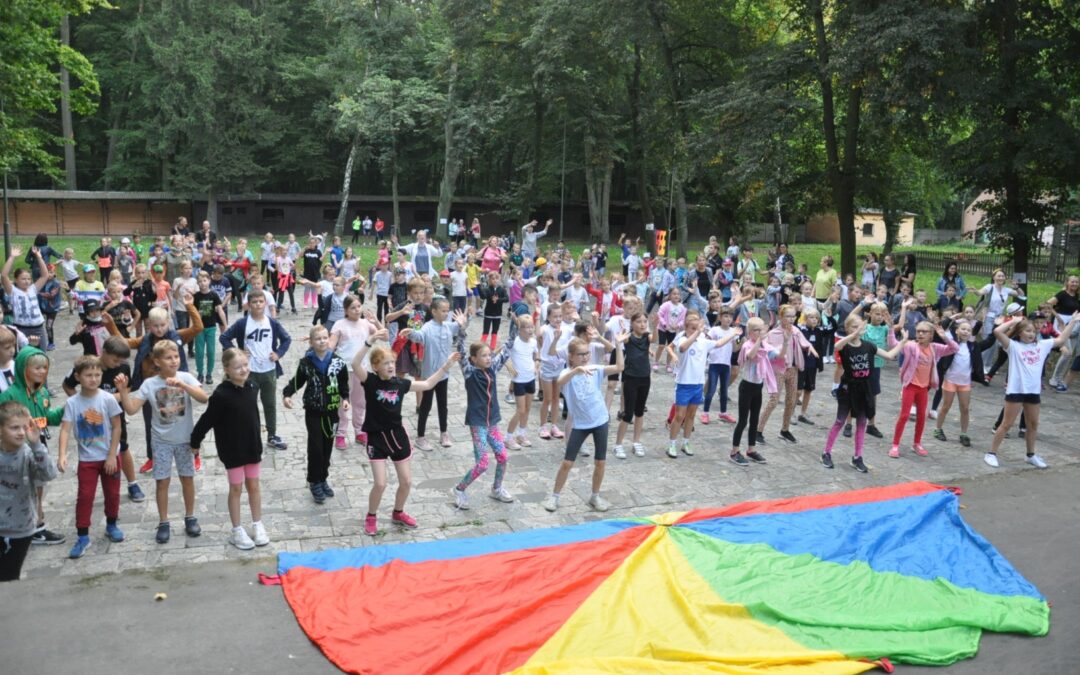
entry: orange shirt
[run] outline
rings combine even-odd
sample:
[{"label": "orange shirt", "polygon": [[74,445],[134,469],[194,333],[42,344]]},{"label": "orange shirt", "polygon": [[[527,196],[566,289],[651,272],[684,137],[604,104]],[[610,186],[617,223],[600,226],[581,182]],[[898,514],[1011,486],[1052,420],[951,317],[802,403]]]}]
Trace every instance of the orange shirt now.
[{"label": "orange shirt", "polygon": [[933,354],[931,345],[919,346],[919,351],[918,362],[912,382],[914,385],[925,388],[930,386],[932,368],[933,366]]}]

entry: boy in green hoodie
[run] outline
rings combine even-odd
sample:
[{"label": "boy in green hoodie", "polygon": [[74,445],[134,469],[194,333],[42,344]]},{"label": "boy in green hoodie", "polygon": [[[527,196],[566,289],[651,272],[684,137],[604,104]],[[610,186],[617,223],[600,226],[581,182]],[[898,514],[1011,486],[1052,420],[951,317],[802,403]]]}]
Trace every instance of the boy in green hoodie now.
[{"label": "boy in green hoodie", "polygon": [[[50,396],[45,384],[48,376],[50,362],[45,353],[36,347],[26,346],[16,355],[14,369],[14,378],[8,389],[0,393],[0,403],[7,401],[16,401],[27,407],[33,421],[41,431],[41,440],[44,444],[49,439],[48,426],[59,426],[63,415],[63,407],[51,408]],[[37,527],[30,543],[38,545],[56,545],[65,542],[65,536],[46,529],[43,502],[44,486],[37,486],[36,493]]]}]

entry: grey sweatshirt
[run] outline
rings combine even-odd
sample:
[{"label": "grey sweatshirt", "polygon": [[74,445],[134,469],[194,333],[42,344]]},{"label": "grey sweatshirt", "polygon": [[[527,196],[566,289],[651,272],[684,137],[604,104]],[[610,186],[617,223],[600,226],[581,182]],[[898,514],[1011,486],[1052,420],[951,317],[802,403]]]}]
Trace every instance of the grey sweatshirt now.
[{"label": "grey sweatshirt", "polygon": [[44,444],[36,443],[32,446],[25,443],[15,452],[0,451],[0,537],[9,538],[19,538],[31,536],[36,528],[35,492],[38,486],[57,477],[57,469]]},{"label": "grey sweatshirt", "polygon": [[[412,331],[407,338],[411,341],[419,343],[424,346],[423,358],[421,364],[421,380],[429,377],[446,363],[453,349],[453,340],[457,335],[460,327],[455,321],[448,319],[441,324],[437,324],[434,320],[426,322],[419,331]],[[449,374],[444,374],[442,379],[446,379]]]}]

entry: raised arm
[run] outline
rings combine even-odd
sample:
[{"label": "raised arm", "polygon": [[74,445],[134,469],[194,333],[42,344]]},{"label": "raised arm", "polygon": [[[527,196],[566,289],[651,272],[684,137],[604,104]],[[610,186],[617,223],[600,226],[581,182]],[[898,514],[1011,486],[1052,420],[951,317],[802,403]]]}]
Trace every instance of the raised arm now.
[{"label": "raised arm", "polygon": [[4,264],[0,276],[4,292],[9,295],[12,293],[12,288],[11,271],[14,261],[22,252],[19,247],[12,247],[10,256]]},{"label": "raised arm", "polygon": [[459,352],[452,352],[447,361],[426,380],[413,380],[410,387],[410,392],[421,392],[429,390],[435,387],[443,378],[448,372],[452,365],[460,360],[461,356]]},{"label": "raised arm", "polygon": [[1054,341],[1054,347],[1061,349],[1067,342],[1075,329],[1075,325],[1080,314],[1074,313],[1069,321],[1059,335]]},{"label": "raised arm", "polygon": [[48,265],[42,256],[39,247],[34,247],[30,250],[36,260],[40,274],[35,284],[38,291],[42,290],[44,286],[49,280],[49,274]]}]

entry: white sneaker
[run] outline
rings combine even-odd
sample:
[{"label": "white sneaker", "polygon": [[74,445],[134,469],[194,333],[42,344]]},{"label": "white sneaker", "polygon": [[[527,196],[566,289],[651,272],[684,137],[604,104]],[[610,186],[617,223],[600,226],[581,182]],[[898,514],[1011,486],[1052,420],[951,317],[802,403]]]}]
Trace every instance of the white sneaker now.
[{"label": "white sneaker", "polygon": [[510,450],[516,451],[521,449],[521,446],[516,440],[513,436],[507,438],[506,444],[506,448]]},{"label": "white sneaker", "polygon": [[619,459],[625,459],[627,456],[625,451],[622,445],[616,445],[613,450],[614,456]]},{"label": "white sneaker", "polygon": [[915,420],[917,416],[917,410],[915,406],[912,406],[909,412],[909,419],[911,420]]},{"label": "white sneaker", "polygon": [[255,548],[255,544],[242,526],[234,527],[229,542],[240,550],[250,550]]},{"label": "white sneaker", "polygon": [[514,404],[515,402],[515,398],[513,394],[511,393],[507,393],[504,397],[504,401],[508,404]]},{"label": "white sneaker", "polygon": [[256,522],[252,524],[253,539],[254,545],[259,547],[267,545],[270,543],[270,539],[262,522]]},{"label": "white sneaker", "polygon": [[691,447],[689,439],[684,439],[682,446],[682,452],[688,456],[693,456],[694,452]]},{"label": "white sneaker", "polygon": [[453,490],[453,494],[455,498],[456,508],[460,510],[468,510],[470,507],[467,493],[466,492],[455,487]]},{"label": "white sneaker", "polygon": [[1048,464],[1037,454],[1026,457],[1026,462],[1039,469],[1044,469],[1048,468]]},{"label": "white sneaker", "polygon": [[589,500],[588,504],[595,510],[601,512],[606,512],[610,507],[610,503],[599,495],[594,495]]},{"label": "white sneaker", "polygon": [[938,412],[935,410],[930,410],[928,414],[929,418],[932,419],[936,420],[938,417]]},{"label": "white sneaker", "polygon": [[639,443],[633,443],[633,449],[634,455],[638,457],[645,457],[645,448],[643,444]]},{"label": "white sneaker", "polygon": [[505,487],[501,487],[497,488],[493,488],[490,494],[491,498],[504,503],[511,503],[515,500],[512,494],[507,491]]},{"label": "white sneaker", "polygon": [[554,494],[550,494],[542,503],[542,507],[546,510],[550,512],[555,512],[557,509],[559,504],[558,499]]},{"label": "white sneaker", "polygon": [[677,445],[677,441],[670,441],[669,446],[667,452],[667,456],[670,458],[677,458],[678,456]]},{"label": "white sneaker", "polygon": [[997,455],[993,453],[985,453],[984,456],[984,462],[988,465],[994,468],[998,468],[999,466]]}]

